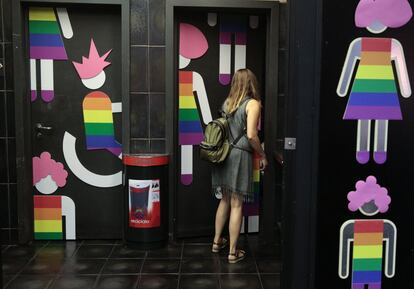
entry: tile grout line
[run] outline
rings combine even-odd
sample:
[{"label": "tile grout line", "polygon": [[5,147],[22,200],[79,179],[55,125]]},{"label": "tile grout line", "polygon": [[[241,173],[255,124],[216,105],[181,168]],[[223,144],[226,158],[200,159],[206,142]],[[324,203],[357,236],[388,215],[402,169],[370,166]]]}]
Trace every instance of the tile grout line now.
[{"label": "tile grout line", "polygon": [[138,278],[136,286],[133,288],[139,288],[141,284],[140,285],[142,278],[142,273],[145,261],[146,261],[148,253],[148,252],[146,249],[142,263],[140,269]]},{"label": "tile grout line", "polygon": [[258,276],[260,284],[262,289],[264,289],[262,281],[261,276],[257,262],[256,257],[257,256],[253,256],[256,269],[256,272]]},{"label": "tile grout line", "polygon": [[182,242],[181,247],[180,262],[178,272],[177,289],[181,288],[180,287],[181,273],[183,257],[184,247],[184,242]]},{"label": "tile grout line", "polygon": [[102,258],[106,260],[105,261],[102,267],[97,275],[96,279],[94,283],[91,288],[96,288],[102,276],[103,271],[110,258],[110,257],[115,249],[116,245],[117,244],[110,244],[112,245],[112,249],[111,250],[106,258]]}]

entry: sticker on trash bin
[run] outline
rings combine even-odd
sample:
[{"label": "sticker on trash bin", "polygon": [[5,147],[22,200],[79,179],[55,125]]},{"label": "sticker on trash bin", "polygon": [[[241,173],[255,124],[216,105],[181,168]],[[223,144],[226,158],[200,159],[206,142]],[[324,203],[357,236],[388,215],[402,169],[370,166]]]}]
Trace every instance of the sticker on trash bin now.
[{"label": "sticker on trash bin", "polygon": [[152,228],[160,226],[160,180],[137,180],[129,179],[128,185],[129,189],[129,226],[135,228]]}]

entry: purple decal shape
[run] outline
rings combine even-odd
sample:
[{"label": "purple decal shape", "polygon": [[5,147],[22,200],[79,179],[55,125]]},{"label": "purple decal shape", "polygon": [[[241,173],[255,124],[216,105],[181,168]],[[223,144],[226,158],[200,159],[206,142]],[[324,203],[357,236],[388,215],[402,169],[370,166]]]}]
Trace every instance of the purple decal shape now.
[{"label": "purple decal shape", "polygon": [[224,85],[229,84],[231,80],[231,76],[232,75],[228,74],[221,73],[219,76],[219,82]]},{"label": "purple decal shape", "polygon": [[355,186],[356,190],[348,193],[347,197],[349,201],[348,207],[350,211],[354,212],[361,208],[364,205],[374,200],[374,202],[379,211],[379,212],[383,213],[387,212],[389,208],[389,204],[391,203],[391,199],[386,188],[382,187],[377,183],[377,179],[373,176],[368,176],[365,182],[361,180],[357,182]]},{"label": "purple decal shape", "polygon": [[179,136],[179,143],[182,145],[191,145],[198,144],[202,141],[204,137],[202,133],[181,133]]},{"label": "purple decal shape", "polygon": [[385,152],[374,152],[374,159],[377,164],[382,164],[386,162],[387,157],[387,153]]},{"label": "purple decal shape", "polygon": [[181,174],[181,183],[184,185],[190,185],[192,183],[193,179],[193,175],[191,174]]},{"label": "purple decal shape", "polygon": [[389,107],[373,106],[354,106],[348,105],[343,118],[349,120],[353,119],[355,120],[362,119],[371,120],[369,119],[382,120],[402,120],[402,116],[400,106]]},{"label": "purple decal shape", "polygon": [[385,27],[396,28],[400,27],[404,25],[411,19],[412,15],[412,8],[407,0],[361,0],[358,5],[355,14],[355,23],[357,27],[366,28],[377,24],[381,25]]},{"label": "purple decal shape", "polygon": [[370,156],[370,152],[368,151],[357,151],[356,154],[356,158],[358,162],[358,163],[363,164],[364,164],[368,163]]},{"label": "purple decal shape", "polygon": [[46,102],[49,102],[53,100],[54,98],[54,91],[52,90],[41,90],[41,95],[42,99]]},{"label": "purple decal shape", "polygon": [[57,47],[36,47],[32,46],[31,48],[30,46],[30,58],[33,59],[44,59],[63,60],[68,60],[67,56],[66,51],[61,48]]}]

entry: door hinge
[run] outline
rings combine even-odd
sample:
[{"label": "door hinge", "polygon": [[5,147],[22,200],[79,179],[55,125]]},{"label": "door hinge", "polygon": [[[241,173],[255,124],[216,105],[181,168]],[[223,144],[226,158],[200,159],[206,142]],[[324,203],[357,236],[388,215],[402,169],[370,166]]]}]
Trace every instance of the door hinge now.
[{"label": "door hinge", "polygon": [[285,138],[284,149],[287,150],[296,150],[296,138]]}]

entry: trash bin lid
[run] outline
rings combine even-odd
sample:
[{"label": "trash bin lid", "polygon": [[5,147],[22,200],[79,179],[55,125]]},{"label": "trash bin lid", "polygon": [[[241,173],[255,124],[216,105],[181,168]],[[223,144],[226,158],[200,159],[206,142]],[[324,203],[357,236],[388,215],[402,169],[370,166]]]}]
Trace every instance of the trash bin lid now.
[{"label": "trash bin lid", "polygon": [[132,166],[144,167],[157,166],[167,165],[169,162],[169,155],[163,154],[124,154],[123,157],[123,162],[125,165]]}]

